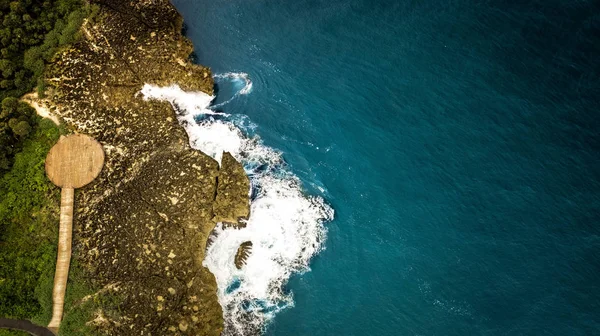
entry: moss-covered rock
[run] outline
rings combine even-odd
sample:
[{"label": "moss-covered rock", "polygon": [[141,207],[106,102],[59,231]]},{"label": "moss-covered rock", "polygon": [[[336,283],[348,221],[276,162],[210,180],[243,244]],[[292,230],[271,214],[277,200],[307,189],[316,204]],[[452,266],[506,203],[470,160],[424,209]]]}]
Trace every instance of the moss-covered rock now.
[{"label": "moss-covered rock", "polygon": [[248,218],[250,210],[249,205],[249,199],[250,181],[246,174],[242,165],[229,153],[225,152],[222,157],[221,166],[219,170],[216,197],[213,204],[214,222],[221,222],[226,226],[241,227],[245,227],[244,220]]}]

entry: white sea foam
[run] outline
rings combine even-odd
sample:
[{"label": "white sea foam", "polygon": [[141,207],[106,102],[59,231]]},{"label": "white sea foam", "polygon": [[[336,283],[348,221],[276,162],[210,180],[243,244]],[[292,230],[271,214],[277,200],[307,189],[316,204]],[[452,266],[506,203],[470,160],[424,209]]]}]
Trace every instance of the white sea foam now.
[{"label": "white sea foam", "polygon": [[[184,92],[178,86],[164,87],[145,85],[141,92],[146,99],[168,100],[178,112],[178,119],[188,133],[192,147],[202,151],[220,161],[223,151],[227,151],[242,162],[251,180],[251,214],[244,229],[223,229],[222,225],[217,226],[213,242],[208,250],[204,263],[215,275],[219,289],[218,297],[223,309],[226,326],[224,334],[243,335],[253,333],[264,328],[279,310],[293,306],[292,294],[284,291],[284,287],[292,273],[308,271],[310,259],[322,249],[326,233],[323,222],[333,218],[333,210],[319,197],[304,195],[299,179],[288,170],[279,152],[262,144],[258,137],[248,138],[240,128],[239,121],[244,119],[216,113],[210,110],[210,103],[214,97],[198,92]],[[236,268],[233,261],[239,244],[249,240],[253,242],[252,251],[241,271]]]},{"label": "white sea foam", "polygon": [[224,113],[214,112],[205,107],[210,104],[215,97],[202,92],[186,92],[186,99],[180,99],[182,91],[178,85],[174,85],[167,87],[159,87],[145,84],[141,91],[145,98],[151,98],[159,100],[169,101],[176,109],[176,111],[195,111],[206,110],[203,114],[220,115],[225,115]]}]

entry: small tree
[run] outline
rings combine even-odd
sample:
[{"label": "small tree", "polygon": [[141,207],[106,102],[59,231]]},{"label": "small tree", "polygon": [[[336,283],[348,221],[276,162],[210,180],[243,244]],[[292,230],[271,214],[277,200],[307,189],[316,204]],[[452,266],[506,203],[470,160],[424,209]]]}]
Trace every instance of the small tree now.
[{"label": "small tree", "polygon": [[0,72],[2,72],[2,76],[5,78],[10,78],[13,74],[16,68],[15,66],[10,60],[6,59],[0,59]]},{"label": "small tree", "polygon": [[18,99],[13,97],[8,97],[3,100],[1,106],[2,104],[0,115],[0,119],[4,119],[16,113],[19,103]]},{"label": "small tree", "polygon": [[19,100],[16,110],[16,111],[19,117],[23,116],[30,120],[35,116],[35,110],[28,104],[24,102],[20,101]]},{"label": "small tree", "polygon": [[31,131],[31,127],[28,122],[24,121],[18,121],[15,126],[11,126],[11,130],[12,130],[14,134],[20,137],[26,137]]},{"label": "small tree", "polygon": [[38,79],[37,87],[37,91],[38,97],[42,99],[45,98],[46,83],[43,78],[39,78],[41,79]]}]

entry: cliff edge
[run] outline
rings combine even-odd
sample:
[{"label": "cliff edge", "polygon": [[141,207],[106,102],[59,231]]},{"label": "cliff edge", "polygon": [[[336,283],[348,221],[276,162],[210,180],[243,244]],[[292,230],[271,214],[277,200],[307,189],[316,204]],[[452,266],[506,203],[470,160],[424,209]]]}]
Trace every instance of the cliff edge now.
[{"label": "cliff edge", "polygon": [[96,181],[76,194],[75,202],[80,204],[74,220],[74,256],[94,286],[113,291],[120,299],[118,311],[96,311],[94,319],[88,322],[101,335],[219,335],[223,327],[222,311],[217,299],[215,278],[202,264],[207,240],[217,221],[236,222],[249,214],[248,196],[249,182],[240,163],[227,154],[220,170],[217,161],[189,147],[187,135],[178,122],[172,107],[167,102],[145,101],[139,91],[145,83],[163,86],[176,84],[185,90],[202,91],[212,95],[213,85],[210,69],[189,62],[193,47],[181,34],[183,20],[167,0],[142,0],[136,1],[98,0],[99,12],[83,22],[81,41],[58,53],[45,75],[48,88],[48,97],[42,102],[73,131],[88,134],[104,145],[106,160],[105,167]]}]

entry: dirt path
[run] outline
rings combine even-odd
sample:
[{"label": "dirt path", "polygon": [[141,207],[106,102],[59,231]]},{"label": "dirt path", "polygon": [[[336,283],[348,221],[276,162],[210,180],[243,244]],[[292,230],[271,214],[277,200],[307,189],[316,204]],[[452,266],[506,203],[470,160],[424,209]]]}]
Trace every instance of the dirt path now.
[{"label": "dirt path", "polygon": [[35,336],[55,336],[50,330],[44,327],[36,325],[31,322],[27,320],[16,320],[10,319],[0,318],[0,328],[18,330],[27,332]]},{"label": "dirt path", "polygon": [[59,118],[54,114],[49,109],[44,102],[44,101],[39,99],[37,93],[31,93],[24,95],[21,99],[30,105],[36,110],[37,114],[43,118],[47,118],[53,121],[57,125],[61,124]]}]

